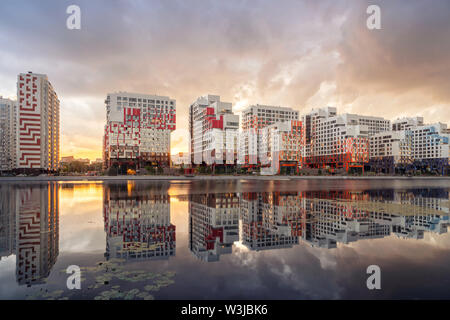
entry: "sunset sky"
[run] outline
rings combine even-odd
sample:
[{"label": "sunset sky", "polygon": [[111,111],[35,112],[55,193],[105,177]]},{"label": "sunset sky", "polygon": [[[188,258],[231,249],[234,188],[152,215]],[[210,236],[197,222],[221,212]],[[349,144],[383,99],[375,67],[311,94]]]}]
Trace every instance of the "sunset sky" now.
[{"label": "sunset sky", "polygon": [[[0,0],[0,96],[15,98],[17,73],[30,71],[47,74],[61,101],[62,156],[72,155],[94,159],[100,157],[105,116],[105,98],[108,92],[125,91],[169,96],[177,100],[177,129],[172,136],[172,152],[187,151],[188,106],[199,96],[205,94],[219,94],[223,101],[232,102],[236,113],[248,105],[257,103],[292,107],[302,113],[316,107],[335,106],[340,113],[347,112],[381,116],[392,119],[402,116],[423,116],[426,122],[450,122],[450,0],[368,1],[313,0],[309,1],[227,0],[96,1]],[[66,25],[66,9],[71,3],[81,7],[81,30],[67,30]],[[369,30],[366,26],[368,4],[378,4],[381,9],[381,30]]]}]

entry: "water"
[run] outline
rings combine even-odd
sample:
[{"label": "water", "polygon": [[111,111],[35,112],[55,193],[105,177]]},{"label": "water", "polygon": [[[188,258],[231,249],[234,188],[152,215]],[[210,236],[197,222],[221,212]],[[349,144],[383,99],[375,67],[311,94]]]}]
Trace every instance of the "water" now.
[{"label": "water", "polygon": [[[291,180],[251,181],[96,182],[82,183],[64,182],[1,184],[0,242],[0,299],[341,299],[450,298],[450,237],[446,230],[449,224],[449,180]],[[70,264],[81,267],[81,290],[68,290],[66,283],[69,276],[65,271]],[[381,269],[381,290],[367,290],[368,265],[378,265]]]}]

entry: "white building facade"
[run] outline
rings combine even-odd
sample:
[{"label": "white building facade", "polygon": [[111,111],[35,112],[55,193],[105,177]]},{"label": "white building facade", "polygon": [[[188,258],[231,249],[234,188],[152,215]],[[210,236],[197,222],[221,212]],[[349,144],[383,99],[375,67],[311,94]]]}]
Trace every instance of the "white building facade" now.
[{"label": "white building facade", "polygon": [[424,166],[443,173],[449,162],[449,136],[447,126],[441,123],[431,124],[423,124],[423,118],[418,119],[413,118],[406,121],[406,120],[393,125],[397,130],[377,134],[370,137],[370,164],[373,171],[388,173],[394,173],[400,169],[401,171],[416,169]]},{"label": "white building facade", "polygon": [[0,154],[0,171],[9,171],[15,168],[16,164],[16,153],[17,131],[17,102],[9,99],[5,99],[0,95],[0,147],[2,151]]},{"label": "white building facade", "polygon": [[305,145],[303,157],[303,164],[309,167],[322,168],[326,167],[337,168],[344,168],[348,171],[350,167],[363,167],[369,160],[369,136],[376,134],[376,133],[390,130],[390,121],[380,117],[376,117],[353,114],[337,114],[336,108],[332,107],[325,107],[327,108],[314,109],[309,113],[303,116],[302,120],[305,131]]},{"label": "white building facade", "polygon": [[303,127],[301,121],[295,120],[290,120],[282,122],[278,122],[261,129],[261,144],[260,148],[261,174],[266,175],[272,175],[280,173],[282,171],[285,173],[296,173],[298,168],[301,166],[302,154],[302,149],[304,145]]},{"label": "white building facade", "polygon": [[239,163],[245,167],[251,167],[256,166],[260,163],[259,158],[261,155],[262,150],[260,149],[263,144],[262,138],[263,140],[261,129],[276,123],[291,121],[291,120],[298,121],[299,119],[299,113],[291,108],[275,106],[261,105],[257,104],[248,107],[242,111],[242,117],[241,130],[239,144]]},{"label": "white building facade", "polygon": [[198,98],[195,102],[191,104],[189,112],[190,152],[193,164],[200,165],[203,163],[207,165],[217,164],[221,165],[224,164],[231,165],[236,164],[238,148],[239,124],[239,116],[233,113],[231,103],[220,101],[220,97],[216,95],[206,95]]}]

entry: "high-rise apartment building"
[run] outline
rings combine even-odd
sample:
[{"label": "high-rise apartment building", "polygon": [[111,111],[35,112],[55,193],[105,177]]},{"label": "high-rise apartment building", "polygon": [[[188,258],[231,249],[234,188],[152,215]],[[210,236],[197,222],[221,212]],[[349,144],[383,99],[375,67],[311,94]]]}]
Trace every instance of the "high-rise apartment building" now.
[{"label": "high-rise apartment building", "polygon": [[303,127],[301,121],[295,120],[288,120],[290,121],[278,122],[261,129],[261,143],[260,150],[261,174],[270,175],[281,173],[296,173],[301,164],[302,156],[302,150],[304,143]]},{"label": "high-rise apartment building", "polygon": [[322,168],[326,167],[335,168],[344,168],[348,171],[350,167],[363,167],[369,160],[369,136],[384,131],[390,130],[390,121],[380,117],[365,116],[353,114],[346,114],[338,115],[335,107],[327,107],[325,108],[315,109],[301,118],[305,129],[305,145],[302,165],[307,167]]},{"label": "high-rise apartment building", "polygon": [[23,171],[35,170],[46,171],[54,171],[58,169],[60,152],[60,102],[56,93],[47,76],[43,74],[38,74],[29,72],[19,74],[17,85],[18,112],[17,119],[17,143],[16,168]]},{"label": "high-rise apartment building", "polygon": [[16,155],[17,121],[17,104],[15,100],[5,99],[0,95],[0,148],[2,151],[0,154],[0,171],[8,171],[14,169],[16,165]]},{"label": "high-rise apartment building", "polygon": [[432,124],[415,127],[411,129],[412,137],[412,155],[415,160],[442,159],[448,163],[449,153],[449,138],[450,136],[447,132],[447,124],[437,123],[436,124]]},{"label": "high-rise apartment building", "polygon": [[299,116],[298,112],[290,108],[273,106],[261,105],[257,104],[248,107],[242,111],[242,122],[241,124],[239,160],[240,164],[246,167],[250,167],[258,165],[260,163],[258,158],[261,152],[260,148],[263,144],[260,130],[266,127],[276,123],[294,120],[295,121],[299,120]]},{"label": "high-rise apartment building", "polygon": [[421,167],[427,167],[443,174],[448,166],[449,162],[449,135],[445,124],[440,123],[432,124],[423,124],[423,118],[407,118],[393,124],[394,131],[381,132],[370,137],[370,165],[372,171],[394,174],[398,171],[403,172],[414,170]]},{"label": "high-rise apartment building", "polygon": [[411,131],[402,130],[400,131],[387,131],[378,133],[374,135],[370,136],[370,166],[372,171],[393,174],[395,173],[395,169],[401,166],[405,168],[413,162],[412,151],[412,135]]},{"label": "high-rise apartment building", "polygon": [[220,96],[214,95],[206,95],[198,98],[195,102],[191,104],[189,111],[190,151],[193,164],[198,165],[203,163],[209,165],[231,165],[236,164],[238,148],[239,122],[239,116],[232,113],[232,103],[220,101]]},{"label": "high-rise apartment building", "polygon": [[103,148],[105,167],[109,168],[115,166],[123,171],[148,166],[170,166],[171,132],[176,129],[176,101],[168,97],[152,95],[119,92],[107,95],[105,102],[107,112]]},{"label": "high-rise apartment building", "polygon": [[261,105],[257,104],[248,107],[242,111],[242,130],[246,130],[251,128],[260,129],[272,124],[279,122],[293,120],[299,120],[299,113],[291,108],[274,106]]}]

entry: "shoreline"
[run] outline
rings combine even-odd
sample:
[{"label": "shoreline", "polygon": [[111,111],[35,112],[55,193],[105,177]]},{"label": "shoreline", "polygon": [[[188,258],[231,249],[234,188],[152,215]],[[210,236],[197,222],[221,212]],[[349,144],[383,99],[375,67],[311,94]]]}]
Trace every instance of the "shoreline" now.
[{"label": "shoreline", "polygon": [[404,176],[257,176],[247,175],[235,176],[231,175],[203,176],[195,176],[191,177],[181,176],[152,176],[147,176],[44,176],[22,177],[0,177],[0,183],[11,182],[18,182],[53,181],[80,182],[101,181],[125,181],[129,180],[134,181],[196,181],[223,180],[240,180],[273,181],[279,180],[281,181],[304,180],[450,180],[450,177],[442,176],[414,176],[410,177]]}]

